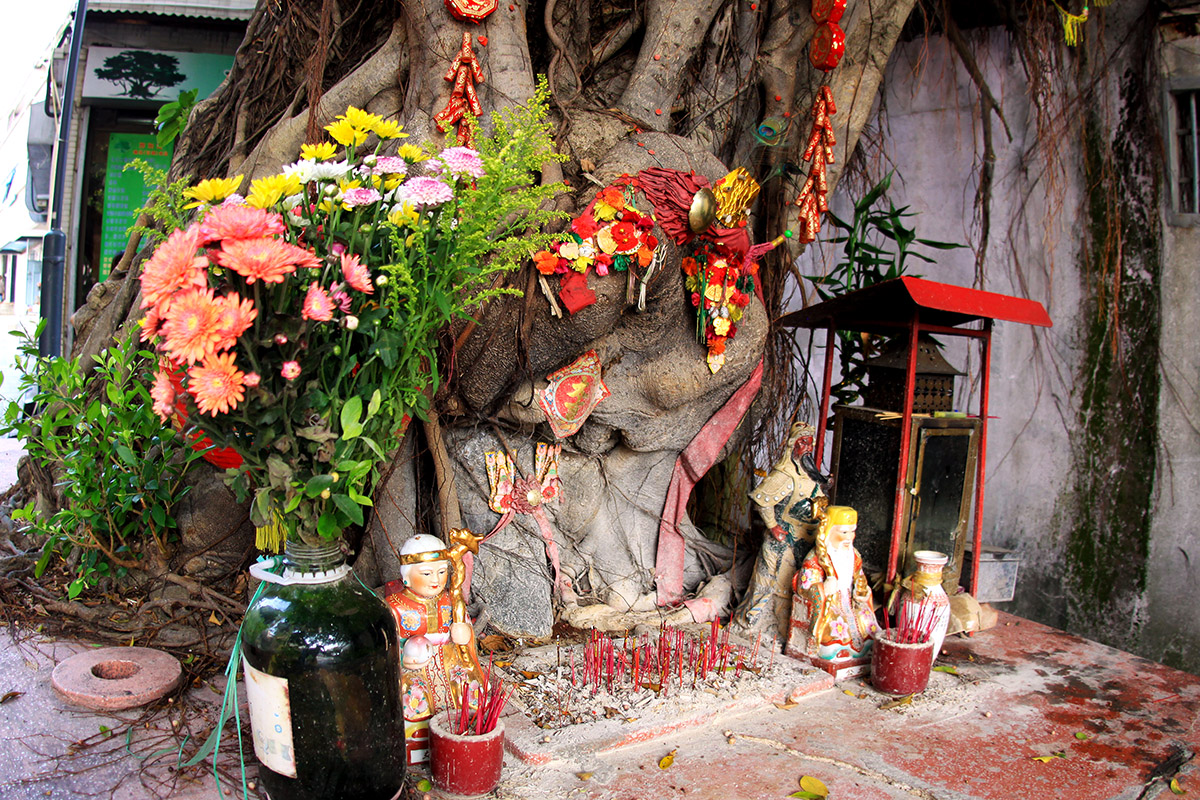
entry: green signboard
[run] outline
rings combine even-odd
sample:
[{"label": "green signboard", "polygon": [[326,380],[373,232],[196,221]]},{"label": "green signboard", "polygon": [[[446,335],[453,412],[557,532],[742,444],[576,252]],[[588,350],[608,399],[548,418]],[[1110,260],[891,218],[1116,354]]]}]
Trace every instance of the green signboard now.
[{"label": "green signboard", "polygon": [[124,252],[128,238],[127,229],[135,223],[138,209],[145,205],[149,189],[138,171],[124,169],[125,165],[136,159],[142,159],[157,169],[169,169],[173,145],[163,148],[158,146],[153,133],[110,133],[109,138],[107,164],[104,186],[100,258],[97,271],[99,281],[105,280],[109,275],[114,256]]}]

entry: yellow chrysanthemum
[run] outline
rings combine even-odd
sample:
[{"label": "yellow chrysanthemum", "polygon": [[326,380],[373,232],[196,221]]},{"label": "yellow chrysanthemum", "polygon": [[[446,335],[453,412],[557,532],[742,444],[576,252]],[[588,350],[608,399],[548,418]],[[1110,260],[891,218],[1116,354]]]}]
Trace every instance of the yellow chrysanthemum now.
[{"label": "yellow chrysanthemum", "polygon": [[728,335],[730,327],[730,321],[725,318],[718,317],[712,321],[714,333],[719,336],[724,336]]},{"label": "yellow chrysanthemum", "polygon": [[363,144],[367,139],[368,131],[356,127],[343,117],[324,127],[335,141],[344,146],[355,146]]},{"label": "yellow chrysanthemum", "polygon": [[427,157],[423,150],[419,146],[411,144],[402,144],[397,151],[397,155],[402,158],[411,163],[419,162],[426,159]]},{"label": "yellow chrysanthemum", "polygon": [[406,138],[409,134],[403,132],[403,127],[397,122],[393,120],[381,120],[372,129],[380,139],[387,139]]},{"label": "yellow chrysanthemum", "polygon": [[383,122],[383,118],[378,115],[370,113],[352,106],[347,108],[347,111],[338,118],[343,119],[351,125],[357,128],[368,131],[374,130],[376,126]]},{"label": "yellow chrysanthemum", "polygon": [[184,190],[184,195],[194,201],[185,206],[185,208],[194,208],[206,204],[214,204],[224,200],[236,191],[243,179],[243,175],[238,175],[232,178],[216,178],[203,180],[191,188]]},{"label": "yellow chrysanthemum", "polygon": [[411,204],[405,203],[388,215],[388,221],[397,226],[402,226],[415,227],[419,220],[419,215],[415,207]]},{"label": "yellow chrysanthemum", "polygon": [[383,184],[383,191],[391,191],[398,187],[403,181],[405,177],[393,175],[384,179]]},{"label": "yellow chrysanthemum", "polygon": [[337,153],[337,148],[332,142],[322,142],[318,144],[304,144],[301,148],[300,155],[302,159],[309,159],[322,161],[331,159],[335,157]]},{"label": "yellow chrysanthemum", "polygon": [[318,205],[318,209],[327,215],[331,215],[333,212],[334,206],[331,200],[325,197]]},{"label": "yellow chrysanthemum", "polygon": [[350,189],[359,188],[364,184],[359,180],[338,180],[338,187],[341,193],[343,193]]},{"label": "yellow chrysanthemum", "polygon": [[278,174],[257,179],[252,183],[246,200],[247,204],[253,207],[264,209],[268,208],[280,202],[283,198],[300,192],[301,186],[298,176],[292,175]]}]

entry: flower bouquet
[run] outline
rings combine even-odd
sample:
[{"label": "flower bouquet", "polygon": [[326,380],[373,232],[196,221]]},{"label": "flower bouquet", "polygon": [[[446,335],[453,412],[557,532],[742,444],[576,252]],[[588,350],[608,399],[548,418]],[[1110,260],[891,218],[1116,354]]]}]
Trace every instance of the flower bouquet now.
[{"label": "flower bouquet", "polygon": [[251,518],[259,530],[259,546],[279,549],[285,536],[298,535],[309,542],[336,537],[348,524],[362,524],[380,466],[395,448],[411,416],[425,418],[439,381],[438,335],[454,318],[467,318],[483,303],[501,294],[520,294],[498,280],[550,241],[539,228],[558,215],[541,207],[561,186],[538,186],[534,173],[557,156],[546,121],[546,93],[543,86],[528,105],[493,114],[491,136],[478,136],[477,149],[419,147],[399,141],[407,136],[397,123],[352,107],[325,128],[333,140],[303,146],[298,161],[251,183],[244,197],[237,193],[243,177],[204,180],[182,192],[192,201],[186,215],[146,262],[142,276],[143,339],[155,341],[162,358],[152,392],[156,410],[165,422],[182,402],[190,420],[215,446],[234,449],[243,462],[225,474],[239,500],[252,499]]}]

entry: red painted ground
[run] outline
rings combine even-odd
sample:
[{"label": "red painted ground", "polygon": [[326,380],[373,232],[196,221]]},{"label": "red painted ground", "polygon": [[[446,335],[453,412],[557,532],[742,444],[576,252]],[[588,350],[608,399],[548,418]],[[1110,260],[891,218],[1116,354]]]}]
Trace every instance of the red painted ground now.
[{"label": "red painted ground", "polygon": [[[938,664],[956,667],[959,674],[934,673],[929,690],[909,705],[889,710],[879,708],[890,700],[853,678],[786,711],[775,708],[720,720],[708,727],[645,745],[532,770],[511,760],[506,767],[502,798],[570,797],[623,800],[675,797],[719,800],[783,798],[798,789],[801,775],[817,776],[829,786],[831,800],[899,798],[992,798],[1094,800],[1110,798],[1174,798],[1158,775],[1176,776],[1189,797],[1200,798],[1200,775],[1193,775],[1191,756],[1199,746],[1200,678],[1027,621],[1002,614],[999,627],[970,639],[951,637]],[[677,747],[672,766],[659,769],[658,759]],[[1042,763],[1034,757],[1063,753]],[[583,781],[576,772],[593,773]]]}]

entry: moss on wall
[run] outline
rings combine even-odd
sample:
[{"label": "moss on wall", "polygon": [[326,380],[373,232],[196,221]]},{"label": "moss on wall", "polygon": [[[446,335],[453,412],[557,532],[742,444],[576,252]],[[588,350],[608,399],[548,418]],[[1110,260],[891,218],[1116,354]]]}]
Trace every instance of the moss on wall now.
[{"label": "moss on wall", "polygon": [[1077,387],[1081,397],[1074,451],[1073,520],[1069,520],[1065,582],[1068,629],[1126,649],[1136,646],[1143,610],[1158,440],[1160,307],[1159,302],[1161,232],[1158,211],[1159,184],[1155,135],[1144,109],[1154,107],[1148,68],[1135,56],[1119,83],[1119,124],[1110,134],[1097,103],[1089,103],[1084,126],[1084,167],[1087,190],[1086,229],[1081,265],[1086,300],[1083,357]]}]

